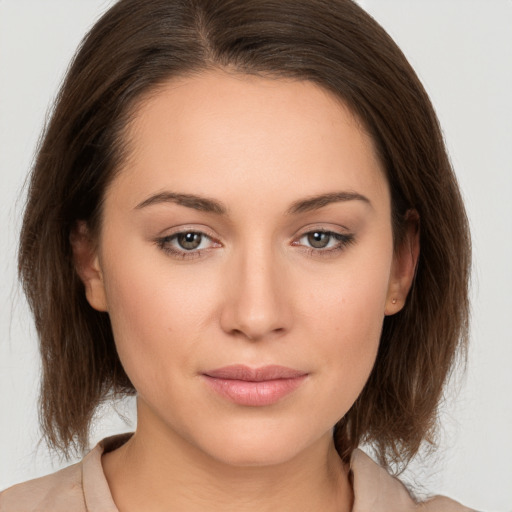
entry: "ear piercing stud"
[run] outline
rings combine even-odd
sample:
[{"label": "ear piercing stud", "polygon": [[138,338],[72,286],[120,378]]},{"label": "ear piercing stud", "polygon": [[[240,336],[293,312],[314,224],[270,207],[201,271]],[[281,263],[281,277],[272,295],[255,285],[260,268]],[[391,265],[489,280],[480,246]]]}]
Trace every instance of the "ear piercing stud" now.
[{"label": "ear piercing stud", "polygon": [[393,303],[391,304],[396,304],[397,303],[397,299],[395,298],[393,298],[391,302]]}]

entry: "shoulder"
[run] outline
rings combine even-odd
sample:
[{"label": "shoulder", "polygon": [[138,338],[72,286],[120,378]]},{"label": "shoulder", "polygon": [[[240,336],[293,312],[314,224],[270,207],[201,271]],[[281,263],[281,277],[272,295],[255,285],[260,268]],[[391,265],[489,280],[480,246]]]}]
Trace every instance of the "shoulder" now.
[{"label": "shoulder", "polygon": [[438,496],[418,505],[418,512],[477,512],[472,509],[466,507],[455,501],[443,496]]},{"label": "shoulder", "polygon": [[77,463],[52,474],[16,485],[0,493],[0,512],[85,512],[86,508],[83,493],[81,464]]},{"label": "shoulder", "polygon": [[350,463],[354,492],[354,505],[353,512],[388,512],[392,510],[396,512],[474,512],[449,498],[441,497],[435,497],[425,502],[420,503],[415,500],[401,481],[391,475],[362,451],[357,449],[353,452]]},{"label": "shoulder", "polygon": [[0,493],[0,512],[85,512],[89,511],[118,512],[112,498],[108,484],[102,468],[101,458],[103,453],[115,449],[123,444],[131,437],[133,433],[125,433],[106,438],[101,441],[86,455],[82,461],[52,474],[16,485]]}]

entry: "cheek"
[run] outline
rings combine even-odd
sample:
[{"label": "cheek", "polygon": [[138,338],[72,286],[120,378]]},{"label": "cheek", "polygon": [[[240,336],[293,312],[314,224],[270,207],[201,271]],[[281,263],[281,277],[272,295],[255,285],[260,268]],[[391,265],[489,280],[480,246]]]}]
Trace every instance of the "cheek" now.
[{"label": "cheek", "polygon": [[325,328],[319,339],[322,344],[321,357],[318,367],[323,369],[323,374],[326,379],[325,392],[327,401],[336,404],[337,414],[336,421],[346,413],[360,394],[369,376],[374,364],[378,350],[383,321],[383,317],[379,314],[381,307],[376,307],[371,315],[372,306],[365,302],[363,311],[346,306],[344,310],[338,312],[334,321]]},{"label": "cheek", "polygon": [[161,383],[157,382],[160,376],[170,375],[174,367],[193,374],[194,355],[199,348],[200,340],[198,335],[207,328],[208,320],[212,315],[210,310],[213,302],[215,283],[204,279],[197,272],[188,275],[179,268],[170,272],[170,266],[161,255],[157,255],[151,260],[146,257],[145,265],[141,264],[142,258],[137,257],[137,251],[126,251],[122,254],[109,260],[115,263],[106,269],[106,292],[111,322],[118,353],[122,363],[135,388],[139,391],[149,386],[158,389]]},{"label": "cheek", "polygon": [[308,299],[303,305],[305,329],[309,332],[307,340],[315,340],[315,349],[312,355],[316,360],[316,367],[326,369],[323,374],[328,382],[325,387],[327,402],[334,404],[338,412],[337,420],[349,409],[364,387],[376,359],[384,317],[391,257],[380,259],[370,259],[360,258],[357,263],[351,264],[332,273],[317,290],[309,293]]}]

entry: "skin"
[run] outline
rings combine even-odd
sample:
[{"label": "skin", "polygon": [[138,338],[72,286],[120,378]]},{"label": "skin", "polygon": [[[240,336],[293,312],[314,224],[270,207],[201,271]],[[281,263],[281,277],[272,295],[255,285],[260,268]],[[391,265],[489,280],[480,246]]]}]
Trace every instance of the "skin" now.
[{"label": "skin", "polygon": [[[311,82],[255,77],[215,70],[170,81],[141,102],[127,132],[130,154],[106,192],[100,238],[93,241],[85,223],[79,224],[73,237],[74,258],[91,306],[110,315],[119,356],[137,392],[138,424],[134,437],[121,448],[102,457],[104,470],[119,512],[176,510],[197,511],[351,510],[353,498],[347,471],[335,451],[331,430],[360,394],[374,363],[384,316],[401,310],[412,280],[418,252],[416,229],[409,226],[403,246],[394,252],[389,188],[372,141],[351,111],[332,95]],[[297,390],[271,405],[256,407],[236,404],[216,393],[205,383],[204,372],[233,363],[256,367],[275,363],[308,373]],[[163,199],[163,193],[191,194],[216,201],[226,212],[202,211],[196,202],[181,204]],[[330,202],[293,212],[293,206],[313,197],[341,192],[360,195]],[[184,251],[175,235],[179,232],[204,232],[199,250]],[[307,235],[317,230],[342,236],[321,235],[328,246],[314,250]]]}]

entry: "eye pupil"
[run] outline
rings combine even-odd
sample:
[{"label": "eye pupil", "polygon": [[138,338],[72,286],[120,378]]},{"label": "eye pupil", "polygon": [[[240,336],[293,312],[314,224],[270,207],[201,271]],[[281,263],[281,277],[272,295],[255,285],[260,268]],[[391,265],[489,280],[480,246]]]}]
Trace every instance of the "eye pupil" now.
[{"label": "eye pupil", "polygon": [[331,237],[328,233],[320,232],[313,232],[308,234],[308,241],[311,246],[315,248],[323,248],[327,246]]},{"label": "eye pupil", "polygon": [[188,232],[186,233],[182,233],[178,234],[177,239],[178,243],[180,247],[186,250],[192,250],[197,248],[201,243],[202,239],[202,235],[200,233]]}]

